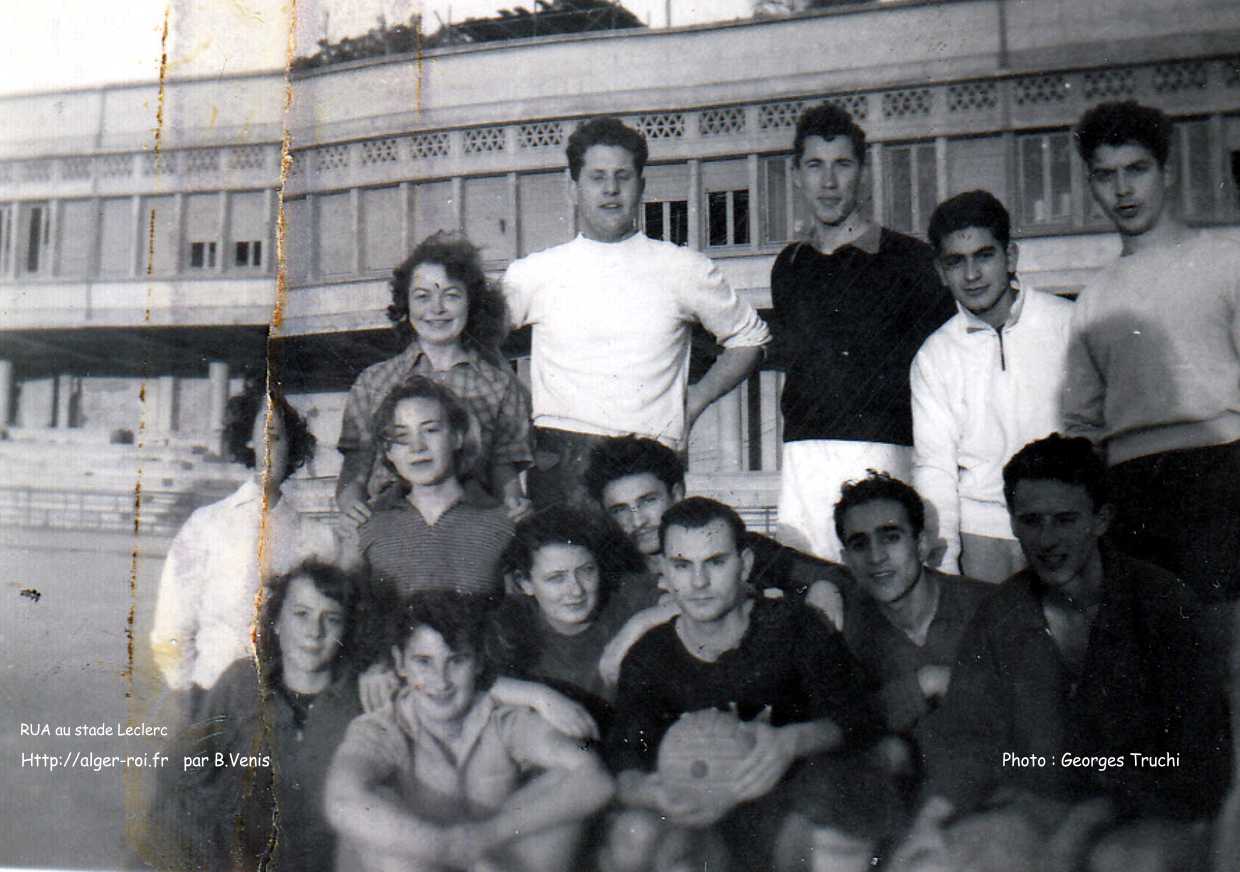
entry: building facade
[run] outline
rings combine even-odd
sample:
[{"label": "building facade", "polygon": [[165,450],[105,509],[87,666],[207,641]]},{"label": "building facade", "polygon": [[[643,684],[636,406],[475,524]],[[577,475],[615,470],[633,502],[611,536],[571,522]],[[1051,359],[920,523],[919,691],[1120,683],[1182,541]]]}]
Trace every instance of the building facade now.
[{"label": "building facade", "polygon": [[[1236,179],[1240,166],[1240,8],[1227,0],[898,0],[842,7],[803,17],[521,40],[350,62],[312,71],[149,83],[0,99],[11,125],[0,133],[0,412],[11,438],[5,450],[26,463],[0,486],[37,489],[66,468],[57,454],[124,452],[126,463],[163,470],[171,492],[219,471],[200,461],[217,449],[225,401],[243,368],[260,362],[269,342],[284,358],[293,399],[309,413],[322,447],[305,485],[326,511],[344,390],[360,369],[394,350],[386,319],[387,276],[418,240],[439,229],[460,229],[479,245],[496,276],[513,259],[571,238],[575,232],[563,148],[575,122],[601,113],[618,114],[646,133],[651,151],[642,216],[644,232],[704,251],[760,310],[769,307],[769,269],[774,256],[803,224],[787,157],[797,116],[805,107],[827,99],[847,109],[868,132],[868,205],[875,219],[920,236],[936,203],[962,190],[987,187],[1010,206],[1026,286],[1069,295],[1119,252],[1118,241],[1091,202],[1069,129],[1085,108],[1101,100],[1135,98],[1174,115],[1178,206],[1193,223],[1235,225],[1240,219]],[[780,457],[779,372],[759,373],[702,416],[690,444],[692,487],[738,502],[761,524],[775,500]]]}]

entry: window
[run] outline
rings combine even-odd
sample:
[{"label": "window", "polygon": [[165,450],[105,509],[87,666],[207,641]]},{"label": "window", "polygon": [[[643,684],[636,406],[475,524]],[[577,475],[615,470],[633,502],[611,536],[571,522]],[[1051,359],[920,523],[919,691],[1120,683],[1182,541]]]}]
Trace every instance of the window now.
[{"label": "window", "polygon": [[60,276],[82,277],[90,275],[96,223],[100,214],[94,200],[63,200],[58,224],[59,248],[57,271]]},{"label": "window", "polygon": [[781,156],[762,158],[760,176],[762,187],[762,194],[760,198],[760,211],[762,226],[762,239],[767,244],[781,244],[789,240],[788,213],[788,158]]},{"label": "window", "polygon": [[1072,218],[1072,192],[1070,154],[1071,145],[1068,131],[1022,136],[1018,138],[1018,176],[1020,187],[1020,223],[1027,227],[1053,226],[1068,223]]},{"label": "window", "polygon": [[230,270],[247,270],[262,269],[265,265],[264,257],[272,236],[269,216],[274,207],[274,193],[267,190],[236,192],[228,194],[229,228],[229,241],[221,251],[227,251],[229,243],[234,256],[222,265]]},{"label": "window", "polygon": [[362,262],[364,270],[388,273],[403,260],[405,254],[402,250],[402,200],[399,185],[362,190],[361,202],[363,223]]},{"label": "window", "polygon": [[725,191],[713,191],[708,194],[708,246],[744,245],[749,243],[749,193],[747,189]]},{"label": "window", "polygon": [[244,241],[235,243],[234,265],[238,267],[262,267],[262,240]]},{"label": "window", "polygon": [[988,191],[1003,203],[1010,203],[1007,178],[1007,146],[1003,136],[985,136],[947,140],[947,195],[951,197],[965,191],[981,189]]},{"label": "window", "polygon": [[176,272],[179,245],[176,209],[176,199],[172,196],[143,197],[143,224],[141,234],[144,270],[151,275],[167,275]]},{"label": "window", "polygon": [[12,243],[12,227],[14,206],[10,204],[0,204],[0,275],[6,275],[11,271],[12,259],[11,249]]},{"label": "window", "polygon": [[458,230],[452,182],[446,181],[419,182],[414,190],[413,219],[414,232],[412,237],[414,244],[439,230],[454,231]]},{"label": "window", "polygon": [[931,143],[908,144],[883,148],[885,200],[884,223],[895,230],[924,237],[933,210],[937,204],[937,176],[935,146]]},{"label": "window", "polygon": [[315,216],[317,224],[314,242],[318,255],[317,274],[321,276],[351,275],[355,272],[354,261],[357,240],[354,225],[353,197],[350,192],[322,194],[316,198]]},{"label": "window", "polygon": [[1176,160],[1184,217],[1194,220],[1212,220],[1223,217],[1216,213],[1211,165],[1213,157],[1210,141],[1209,122],[1202,120],[1177,120],[1171,160]]},{"label": "window", "polygon": [[551,173],[523,174],[518,178],[519,232],[521,254],[525,255],[572,239],[571,213],[565,176],[562,172]]},{"label": "window", "polygon": [[671,242],[682,247],[688,243],[688,200],[673,200],[675,201],[649,202],[643,204],[643,231],[647,237]]},{"label": "window", "polygon": [[283,265],[289,281],[293,282],[306,281],[312,274],[313,249],[312,244],[312,209],[310,201],[305,197],[287,198],[283,204],[285,228],[285,260]]},{"label": "window", "polygon": [[38,274],[49,270],[50,234],[50,208],[46,202],[32,203],[18,203],[4,209],[5,216],[3,232],[4,267],[7,273],[15,263],[19,272],[25,274]]},{"label": "window", "polygon": [[464,181],[464,219],[465,231],[469,239],[478,246],[485,261],[511,260],[516,254],[514,219],[508,180],[505,176],[469,178]]},{"label": "window", "polygon": [[190,252],[189,267],[193,269],[207,269],[216,267],[217,242],[205,242],[199,241],[190,243]]},{"label": "window", "polygon": [[[134,202],[129,198],[107,198],[102,201],[100,207],[99,276],[104,277],[128,276],[136,259],[134,251],[135,231]],[[147,227],[143,227],[142,239],[147,239]]]}]

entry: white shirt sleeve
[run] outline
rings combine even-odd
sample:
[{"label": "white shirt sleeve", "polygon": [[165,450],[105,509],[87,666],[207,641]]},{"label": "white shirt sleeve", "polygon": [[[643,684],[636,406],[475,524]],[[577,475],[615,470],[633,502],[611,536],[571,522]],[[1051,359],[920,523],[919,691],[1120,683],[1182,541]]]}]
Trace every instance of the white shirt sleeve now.
[{"label": "white shirt sleeve", "polygon": [[190,687],[197,656],[196,643],[199,621],[199,604],[210,570],[211,561],[200,531],[200,516],[191,516],[173,540],[162,570],[150,640],[154,661],[168,686],[176,691]]},{"label": "white shirt sleeve", "polygon": [[716,338],[717,342],[724,348],[744,348],[765,346],[771,339],[769,329],[752,305],[739,296],[716,265],[706,256],[694,255],[682,281],[676,282],[680,301],[689,319],[699,323]]},{"label": "white shirt sleeve", "polygon": [[[915,357],[910,373],[914,438],[912,469],[913,486],[937,517],[937,536],[946,543],[946,551],[939,565],[943,571],[957,573],[961,548],[958,450],[962,426],[953,411],[954,407],[944,368],[936,363],[925,344]],[[935,533],[933,519],[928,518],[927,532]]]},{"label": "white shirt sleeve", "polygon": [[527,258],[511,263],[501,280],[501,289],[507,307],[511,329],[518,329],[531,323],[531,312],[535,281]]}]

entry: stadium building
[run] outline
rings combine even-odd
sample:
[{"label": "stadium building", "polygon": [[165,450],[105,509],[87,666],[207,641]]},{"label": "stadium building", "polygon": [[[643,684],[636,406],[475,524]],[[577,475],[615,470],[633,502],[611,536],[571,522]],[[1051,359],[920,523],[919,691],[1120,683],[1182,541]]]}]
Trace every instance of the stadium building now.
[{"label": "stadium building", "polygon": [[[887,226],[922,236],[934,204],[961,190],[986,187],[1010,205],[1027,287],[1070,295],[1119,252],[1119,242],[1091,201],[1068,132],[1085,107],[1102,100],[1136,98],[1175,116],[1178,205],[1195,224],[1234,225],[1240,218],[1240,7],[1230,0],[898,0],[848,4],[801,16],[659,30],[635,29],[525,37],[344,61],[295,71],[129,84],[0,98],[0,292],[0,525],[132,529],[137,481],[146,529],[170,533],[191,505],[228,489],[241,472],[218,460],[225,401],[245,369],[261,363],[269,338],[286,362],[288,388],[320,438],[320,455],[299,481],[308,505],[326,513],[339,460],[333,449],[347,387],[363,367],[396,350],[385,316],[388,274],[418,240],[440,228],[461,229],[480,246],[496,276],[512,260],[574,236],[563,149],[574,123],[600,113],[618,114],[645,132],[652,150],[642,213],[644,232],[709,253],[758,309],[768,308],[772,258],[802,224],[787,153],[801,109],[825,99],[845,107],[868,131],[871,213]],[[692,435],[690,488],[739,503],[758,527],[772,520],[780,460],[779,371],[761,371],[706,413]],[[287,273],[278,270],[282,207]],[[281,187],[281,158],[287,135],[289,164]],[[515,367],[522,368],[520,336],[512,344]]]}]

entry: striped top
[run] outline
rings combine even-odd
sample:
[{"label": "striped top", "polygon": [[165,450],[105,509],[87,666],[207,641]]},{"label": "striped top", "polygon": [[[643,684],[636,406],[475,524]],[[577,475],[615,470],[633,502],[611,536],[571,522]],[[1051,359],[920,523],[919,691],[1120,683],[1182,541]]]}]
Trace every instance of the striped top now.
[{"label": "striped top", "polygon": [[420,512],[405,499],[393,500],[375,512],[358,530],[360,550],[369,569],[378,603],[402,602],[416,592],[431,590],[454,590],[464,593],[498,593],[503,589],[498,574],[499,558],[513,535],[513,525],[502,506],[484,507],[462,500],[445,511],[434,524],[428,524]]}]

